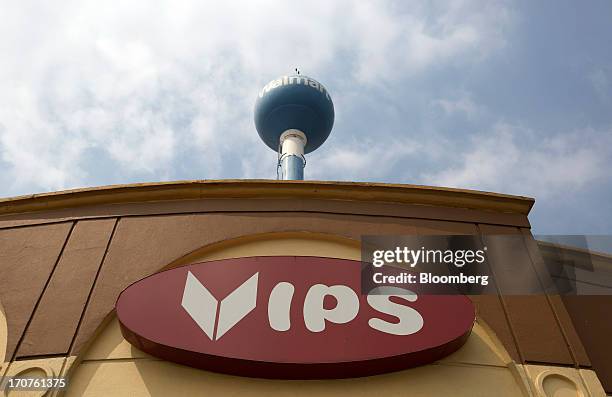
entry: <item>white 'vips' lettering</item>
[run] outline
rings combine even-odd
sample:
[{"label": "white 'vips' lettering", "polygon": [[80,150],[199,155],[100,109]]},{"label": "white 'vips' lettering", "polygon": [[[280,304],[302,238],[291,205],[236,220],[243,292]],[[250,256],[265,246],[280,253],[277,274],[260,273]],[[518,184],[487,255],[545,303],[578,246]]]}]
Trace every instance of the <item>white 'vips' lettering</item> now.
[{"label": "white 'vips' lettering", "polygon": [[277,331],[286,331],[290,329],[290,309],[295,288],[290,282],[280,282],[275,286],[270,295],[268,310],[268,317],[271,328]]},{"label": "white 'vips' lettering", "polygon": [[[322,284],[316,284],[309,289],[304,302],[304,321],[307,328],[313,332],[320,332],[325,330],[326,320],[334,323],[341,324],[347,323],[354,319],[357,315],[359,310],[359,299],[356,293],[349,287],[342,285],[327,286]],[[333,296],[337,302],[336,306],[332,309],[324,309],[324,298],[329,295]]]},{"label": "white 'vips' lettering", "polygon": [[[217,340],[230,330],[253,311],[257,305],[258,273],[256,273],[236,288],[220,301],[190,272],[188,272],[181,305],[211,340]],[[333,285],[315,284],[308,289],[303,304],[303,317],[306,328],[312,332],[324,332],[328,323],[341,324],[349,323],[356,318],[360,310],[360,300],[358,294],[351,288],[345,285]],[[371,294],[367,296],[367,302],[373,309],[381,313],[396,317],[400,321],[392,323],[376,317],[370,318],[368,323],[371,328],[381,332],[393,335],[408,335],[418,332],[423,328],[424,320],[420,313],[414,308],[391,301],[391,296],[411,303],[417,301],[417,295],[409,290],[396,287],[385,287],[384,294]],[[268,321],[271,328],[276,331],[283,332],[289,331],[291,327],[291,310],[295,288],[294,284],[287,282],[279,282],[272,290],[268,299]],[[333,297],[337,304],[332,308],[325,308],[324,302],[327,296]]]},{"label": "white 'vips' lettering", "polygon": [[398,318],[399,322],[393,324],[378,318],[373,318],[368,321],[370,327],[379,331],[395,335],[409,335],[417,332],[422,329],[424,322],[423,318],[415,309],[391,301],[389,297],[394,297],[406,300],[406,301],[413,302],[417,300],[417,295],[411,291],[396,287],[390,287],[397,293],[385,295],[368,295],[367,300],[370,306],[378,311]]}]

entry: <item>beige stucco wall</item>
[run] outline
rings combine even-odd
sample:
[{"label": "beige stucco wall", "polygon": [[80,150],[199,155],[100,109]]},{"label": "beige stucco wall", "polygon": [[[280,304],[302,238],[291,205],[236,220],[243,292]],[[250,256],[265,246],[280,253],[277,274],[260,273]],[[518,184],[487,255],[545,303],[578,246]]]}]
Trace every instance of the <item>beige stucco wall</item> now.
[{"label": "beige stucco wall", "polygon": [[520,381],[507,354],[499,346],[483,325],[477,323],[466,345],[457,352],[434,364],[386,375],[354,379],[314,381],[284,381],[244,378],[211,373],[167,362],[148,355],[131,346],[122,338],[117,320],[113,318],[85,355],[72,376],[68,396],[91,395],[96,396],[119,395],[141,396],[156,395],[205,395],[216,396],[239,395],[253,396],[258,395],[278,396],[343,395],[360,396],[385,394],[391,396],[405,396],[409,390],[411,395],[420,396],[443,395],[490,396],[494,390],[498,396],[517,396],[526,395],[521,389]]}]

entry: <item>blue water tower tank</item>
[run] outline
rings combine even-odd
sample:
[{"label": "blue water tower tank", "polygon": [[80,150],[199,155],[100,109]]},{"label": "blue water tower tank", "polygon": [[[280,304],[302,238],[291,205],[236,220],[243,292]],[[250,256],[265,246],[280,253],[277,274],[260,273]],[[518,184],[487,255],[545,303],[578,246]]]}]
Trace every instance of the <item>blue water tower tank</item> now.
[{"label": "blue water tower tank", "polygon": [[276,151],[281,151],[281,135],[285,132],[291,130],[301,131],[306,137],[306,142],[303,149],[304,154],[312,152],[323,144],[331,132],[334,121],[334,107],[330,95],[323,85],[308,76],[298,74],[289,76],[284,76],[271,81],[260,92],[255,104],[255,124],[258,134],[267,146]]}]

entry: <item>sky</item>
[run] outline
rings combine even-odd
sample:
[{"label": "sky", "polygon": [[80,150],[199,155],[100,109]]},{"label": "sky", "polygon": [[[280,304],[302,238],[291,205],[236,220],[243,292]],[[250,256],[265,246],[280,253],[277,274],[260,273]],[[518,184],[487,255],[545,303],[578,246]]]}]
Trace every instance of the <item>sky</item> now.
[{"label": "sky", "polygon": [[322,148],[307,156],[306,179],[388,182],[465,188],[534,197],[537,201],[529,217],[535,234],[612,234],[612,1],[536,1],[300,1],[95,1],[13,2],[0,0],[0,198],[81,187],[153,181],[240,178],[276,178],[276,154],[260,141],[253,123],[253,108],[258,91],[273,78],[291,73],[296,68],[324,84],[333,98],[336,116],[333,132]]}]

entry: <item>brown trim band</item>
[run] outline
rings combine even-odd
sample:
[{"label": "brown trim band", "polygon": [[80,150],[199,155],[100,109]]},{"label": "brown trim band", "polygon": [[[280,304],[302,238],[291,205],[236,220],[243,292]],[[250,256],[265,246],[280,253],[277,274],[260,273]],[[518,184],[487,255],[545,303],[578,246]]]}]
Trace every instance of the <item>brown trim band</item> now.
[{"label": "brown trim band", "polygon": [[22,196],[12,198],[0,199],[0,215],[56,209],[80,207],[88,205],[212,198],[283,198],[320,199],[402,203],[463,208],[527,215],[536,201],[532,198],[469,190],[415,185],[353,182],[302,181],[250,180],[201,180],[104,186]]}]

